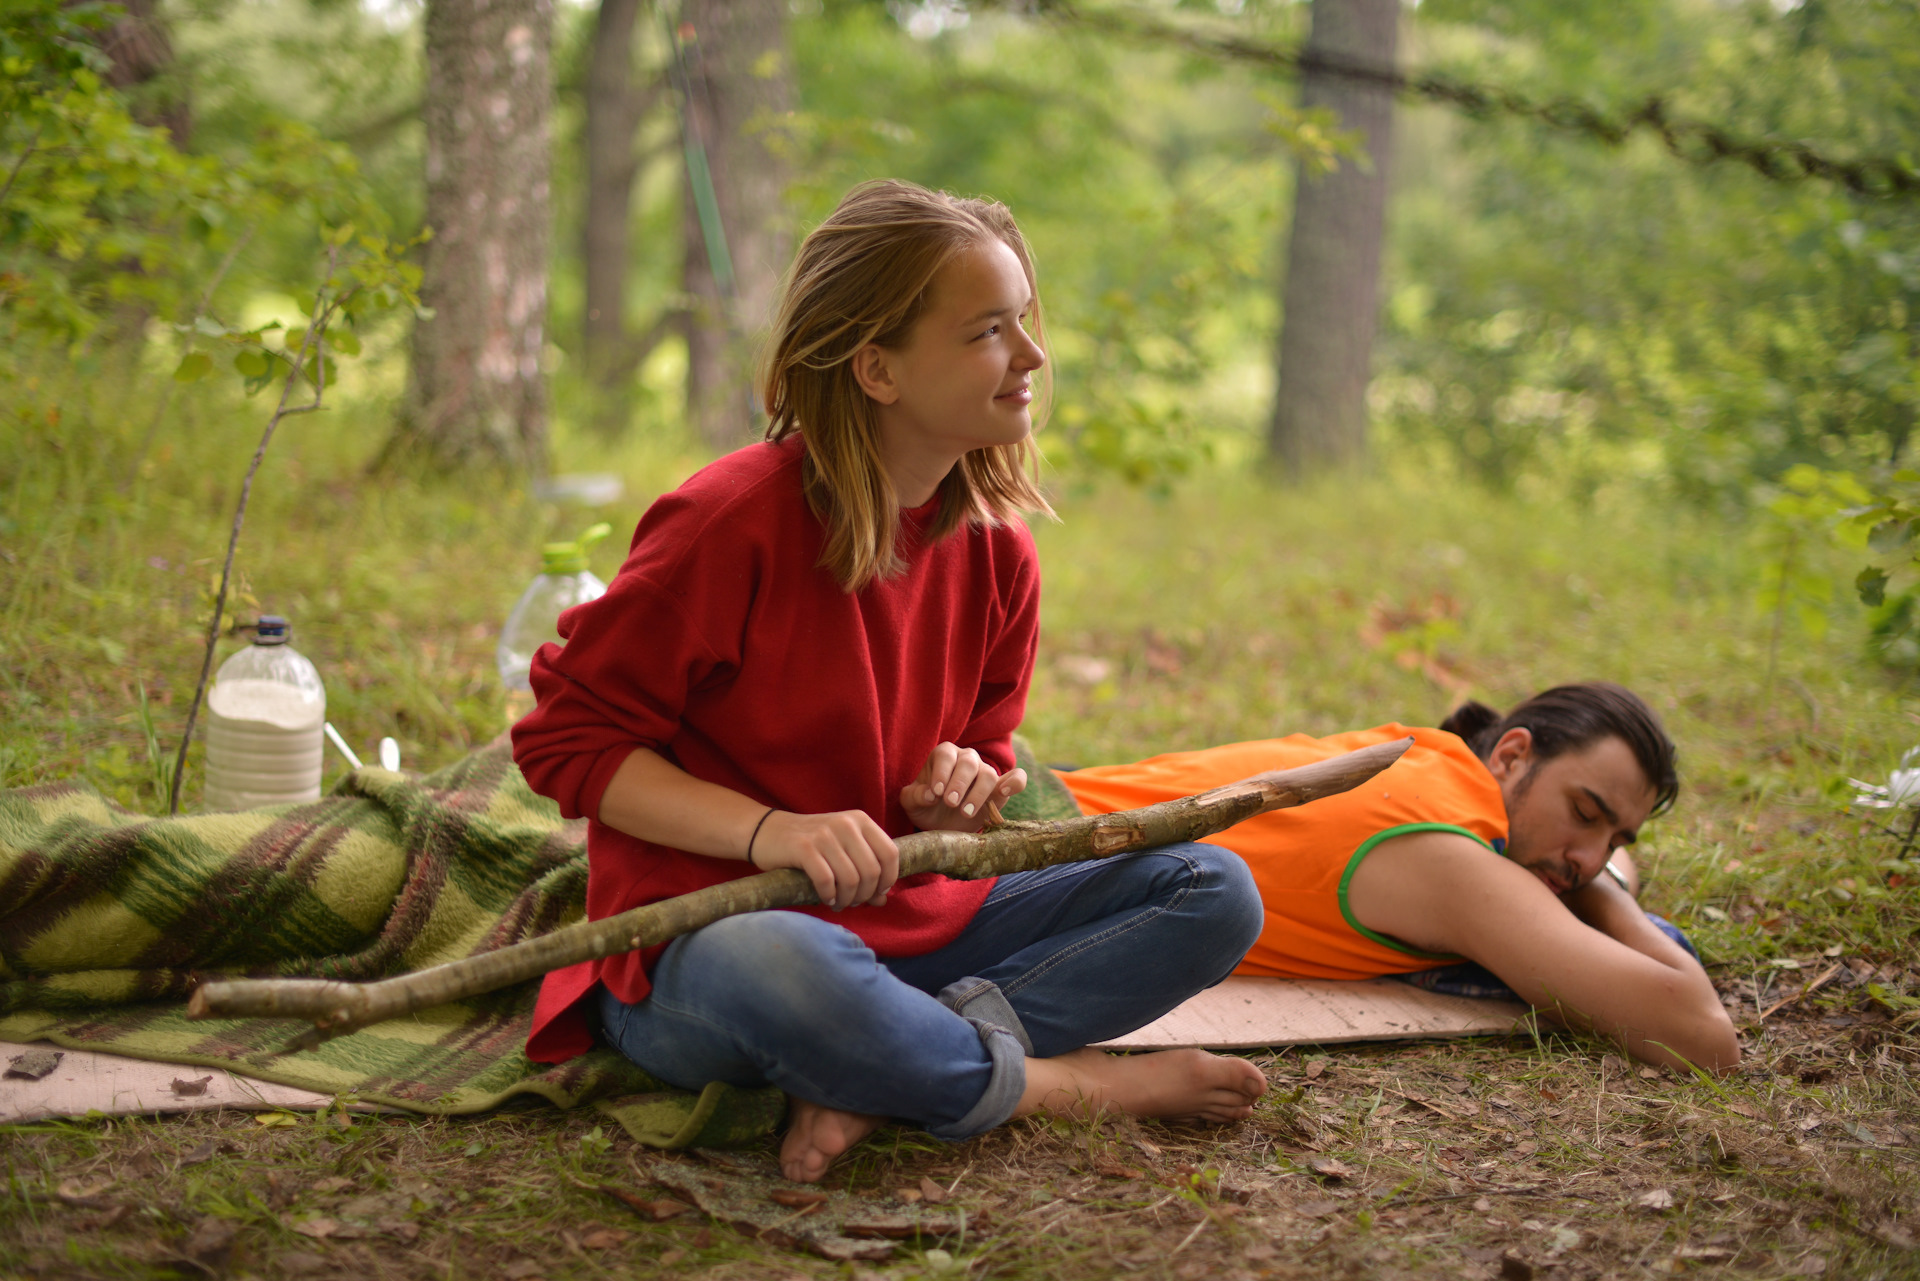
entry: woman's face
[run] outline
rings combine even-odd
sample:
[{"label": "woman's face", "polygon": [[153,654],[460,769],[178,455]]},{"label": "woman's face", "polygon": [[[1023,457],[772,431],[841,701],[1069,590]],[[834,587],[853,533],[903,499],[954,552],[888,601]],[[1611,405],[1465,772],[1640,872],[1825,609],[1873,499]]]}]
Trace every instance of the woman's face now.
[{"label": "woman's face", "polygon": [[881,419],[887,447],[958,456],[981,447],[1019,443],[1031,434],[1032,375],[1044,365],[1047,356],[1024,329],[1033,309],[1033,295],[1019,260],[1009,247],[997,240],[965,250],[936,275],[927,306],[904,344],[896,348],[869,347],[861,355],[866,367],[862,385],[882,407]]},{"label": "woman's face", "polygon": [[1632,843],[1655,803],[1656,794],[1626,741],[1614,736],[1542,761],[1533,755],[1531,733],[1517,728],[1503,736],[1489,757],[1488,767],[1501,786],[1509,824],[1507,856],[1536,875],[1558,895],[1590,883],[1616,848]]}]

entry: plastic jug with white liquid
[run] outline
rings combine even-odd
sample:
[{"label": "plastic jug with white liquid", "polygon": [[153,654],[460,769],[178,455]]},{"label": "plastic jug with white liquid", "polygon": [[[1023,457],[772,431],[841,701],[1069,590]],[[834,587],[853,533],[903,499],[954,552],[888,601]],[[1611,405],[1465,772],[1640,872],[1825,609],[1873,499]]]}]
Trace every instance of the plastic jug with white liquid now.
[{"label": "plastic jug with white liquid", "polygon": [[209,693],[204,806],[215,811],[318,800],[320,793],[326,694],[314,665],[289,645],[287,619],[266,614],[259,619],[253,644],[225,661]]}]

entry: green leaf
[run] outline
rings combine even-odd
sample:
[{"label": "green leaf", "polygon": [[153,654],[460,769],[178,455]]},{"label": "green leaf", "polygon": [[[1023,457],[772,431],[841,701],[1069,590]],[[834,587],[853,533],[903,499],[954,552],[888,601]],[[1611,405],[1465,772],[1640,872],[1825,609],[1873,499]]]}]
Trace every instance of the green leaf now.
[{"label": "green leaf", "polygon": [[270,368],[268,355],[258,349],[248,348],[237,353],[233,362],[236,371],[249,379],[258,379],[266,376]]},{"label": "green leaf", "polygon": [[1909,521],[1895,519],[1883,521],[1874,526],[1869,535],[1868,542],[1873,551],[1884,554],[1895,551],[1912,539],[1913,527]]},{"label": "green leaf", "polygon": [[1798,464],[1789,469],[1782,480],[1788,488],[1803,494],[1813,494],[1821,487],[1822,474],[1819,469],[1807,464]]},{"label": "green leaf", "polygon": [[1880,567],[1869,566],[1861,571],[1855,580],[1856,591],[1862,603],[1870,607],[1877,607],[1884,603],[1886,589],[1889,579],[1888,574]]},{"label": "green leaf", "polygon": [[183,358],[173,375],[175,382],[193,382],[205,377],[212,371],[213,363],[211,356],[203,352],[190,352]]},{"label": "green leaf", "polygon": [[361,354],[362,348],[360,340],[352,331],[344,328],[328,333],[327,343],[335,350],[349,356],[357,356]]}]

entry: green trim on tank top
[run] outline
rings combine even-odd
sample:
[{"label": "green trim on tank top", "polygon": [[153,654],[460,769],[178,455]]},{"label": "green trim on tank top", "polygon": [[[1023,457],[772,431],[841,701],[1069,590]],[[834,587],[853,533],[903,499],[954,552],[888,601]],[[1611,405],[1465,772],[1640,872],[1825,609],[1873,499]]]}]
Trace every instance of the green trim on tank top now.
[{"label": "green trim on tank top", "polygon": [[1382,841],[1399,836],[1428,831],[1450,832],[1463,835],[1494,852],[1499,852],[1483,838],[1464,827],[1447,823],[1424,822],[1399,825],[1377,832],[1360,845],[1351,857],[1338,886],[1338,902],[1343,918],[1359,934],[1381,945],[1417,958],[1442,961],[1458,961],[1466,959],[1452,954],[1428,952],[1408,946],[1368,928],[1356,919],[1350,907],[1349,890],[1351,880],[1362,860]]}]

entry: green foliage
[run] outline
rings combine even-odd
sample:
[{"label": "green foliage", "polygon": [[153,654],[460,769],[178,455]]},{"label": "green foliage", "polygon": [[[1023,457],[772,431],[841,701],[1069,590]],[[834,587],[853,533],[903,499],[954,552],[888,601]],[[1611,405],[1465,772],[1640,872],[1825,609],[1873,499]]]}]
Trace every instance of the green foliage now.
[{"label": "green foliage", "polygon": [[136,680],[138,700],[138,722],[143,736],[147,762],[151,772],[152,800],[158,802],[171,795],[174,772],[174,761],[167,756],[159,741],[160,736],[144,681]]},{"label": "green foliage", "polygon": [[[1920,203],[1853,199],[1823,183],[1775,184],[1737,168],[1682,165],[1648,141],[1615,152],[1514,121],[1465,121],[1425,108],[1407,116],[1408,131],[1446,159],[1429,165],[1407,150],[1384,359],[1390,415],[1404,440],[1438,448],[1499,485],[1531,475],[1636,477],[1697,500],[1738,503],[1795,464],[1862,471],[1902,456],[1912,432],[1920,367],[1914,363],[1920,313]],[[1833,0],[1783,14],[1773,7],[1700,5],[1654,0],[1618,5],[1540,5],[1447,0],[1421,8],[1443,65],[1478,78],[1614,102],[1661,91],[1687,112],[1755,135],[1812,139],[1845,153],[1901,152],[1920,118],[1920,30],[1903,7],[1870,0]]]},{"label": "green foliage", "polygon": [[1891,472],[1873,486],[1870,493],[1862,489],[1859,500],[1846,510],[1847,525],[1877,560],[1889,562],[1890,566],[1870,565],[1855,579],[1862,601],[1870,606],[1883,605],[1887,587],[1897,572],[1910,581],[1912,568],[1920,561],[1920,546],[1915,545],[1916,535],[1920,535],[1920,472],[1904,469]]},{"label": "green foliage", "polygon": [[1920,670],[1920,557],[1920,472],[1903,468],[1876,472],[1864,483],[1847,476],[1849,504],[1841,511],[1837,530],[1852,549],[1866,552],[1871,561],[1853,577],[1853,587],[1860,601],[1869,608],[1869,647],[1886,666],[1909,672]]},{"label": "green foliage", "polygon": [[[417,309],[421,269],[401,256],[413,245],[395,245],[380,236],[358,235],[351,224],[323,231],[321,241],[327,248],[327,265],[318,293],[298,301],[315,319],[304,333],[275,319],[247,329],[233,328],[202,315],[189,325],[175,326],[189,343],[206,339],[231,354],[230,365],[240,377],[249,398],[277,380],[293,375],[317,391],[338,382],[338,367],[330,351],[357,357],[363,347],[352,326],[368,323],[397,308]],[[188,350],[172,373],[175,382],[194,383],[216,372],[215,358],[206,351]]]},{"label": "green foliage", "polygon": [[1842,524],[1841,518],[1867,497],[1867,492],[1850,473],[1826,472],[1805,464],[1788,469],[1779,491],[1765,506],[1767,518],[1762,525],[1762,541],[1767,553],[1767,564],[1759,597],[1759,606],[1773,617],[1773,646],[1777,647],[1781,622],[1791,614],[1804,634],[1817,639],[1825,634],[1828,624],[1828,609],[1836,595],[1834,577],[1810,550]]},{"label": "green foliage", "polygon": [[[1266,408],[1244,387],[1244,371],[1268,364],[1274,304],[1271,267],[1295,158],[1320,171],[1356,146],[1325,112],[1297,110],[1291,85],[1188,56],[1121,47],[1103,39],[990,13],[925,39],[902,33],[913,21],[866,3],[839,3],[792,28],[804,110],[770,126],[802,176],[793,194],[804,225],[818,219],[857,180],[886,173],[1010,204],[1036,251],[1056,382],[1054,425],[1042,439],[1053,461],[1077,474],[1108,472],[1161,490],[1250,431]],[[1284,10],[1258,21],[1290,31],[1300,16]]]},{"label": "green foliage", "polygon": [[[324,224],[386,225],[345,148],[288,119],[256,120],[244,150],[232,155],[192,155],[178,149],[165,130],[139,124],[102,77],[102,58],[93,43],[114,9],[94,3],[68,7],[57,0],[24,0],[8,8],[0,34],[0,151],[7,175],[0,190],[0,338],[48,338],[72,346],[84,344],[114,320],[152,313],[187,315],[219,263],[261,228],[310,228]],[[190,354],[184,375],[205,373]]]}]

